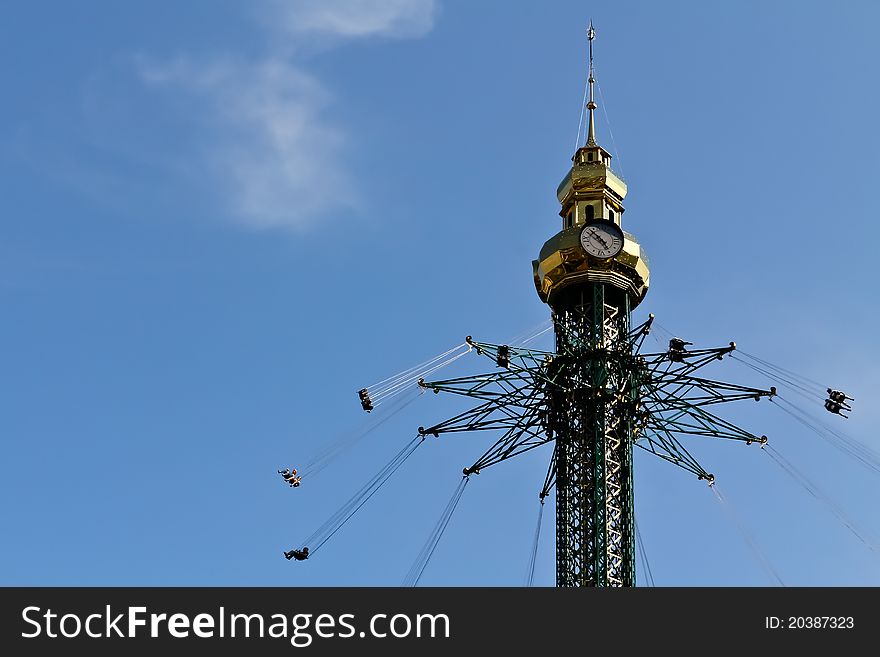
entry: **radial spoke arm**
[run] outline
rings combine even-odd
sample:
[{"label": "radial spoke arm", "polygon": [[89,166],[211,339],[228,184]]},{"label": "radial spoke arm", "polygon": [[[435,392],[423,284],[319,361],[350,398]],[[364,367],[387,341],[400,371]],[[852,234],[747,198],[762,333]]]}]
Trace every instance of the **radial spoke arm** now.
[{"label": "radial spoke arm", "polygon": [[743,400],[751,400],[758,401],[763,397],[771,398],[777,394],[775,388],[764,390],[719,382],[688,377],[684,377],[677,385],[667,384],[655,386],[653,391],[647,393],[658,400],[655,404],[660,407],[677,408],[684,406],[703,406]]},{"label": "radial spoke arm", "polygon": [[648,370],[653,377],[667,375],[680,376],[689,374],[717,360],[722,360],[724,356],[733,352],[737,348],[732,341],[728,347],[673,352],[672,350],[665,352],[643,354],[643,358]]},{"label": "radial spoke arm", "polygon": [[515,371],[506,371],[430,382],[419,380],[418,385],[424,390],[432,390],[436,393],[443,392],[487,400],[503,400],[506,404],[516,405],[528,397],[534,384],[534,378],[529,371]]},{"label": "radial spoke arm", "polygon": [[758,436],[701,408],[692,406],[684,406],[672,414],[659,412],[651,413],[646,420],[646,428],[659,429],[678,433],[743,441],[749,444],[756,442],[762,444],[767,442],[766,436]]},{"label": "radial spoke arm", "polygon": [[701,480],[706,480],[710,483],[714,481],[714,476],[706,471],[678,440],[671,432],[661,428],[647,431],[635,442],[636,446],[695,475]]},{"label": "radial spoke arm", "polygon": [[494,430],[502,430],[504,434],[469,468],[465,468],[465,473],[478,472],[483,468],[490,466],[544,444],[550,441],[544,422],[545,413],[542,392],[534,388],[521,405],[517,406],[497,401],[488,401],[433,426],[419,428],[419,435],[433,435],[437,437],[442,433],[449,433]]},{"label": "radial spoke arm", "polygon": [[554,447],[542,489],[539,496],[542,500],[549,495],[551,490],[555,487],[556,483],[557,467],[557,447],[554,442]]},{"label": "radial spoke arm", "polygon": [[631,330],[628,336],[629,345],[631,349],[632,353],[639,353],[647,336],[650,334],[651,328],[654,321],[654,315],[650,314],[648,319],[640,325]]},{"label": "radial spoke arm", "polygon": [[534,418],[524,418],[523,423],[510,429],[471,466],[464,470],[465,474],[477,473],[486,468],[545,444],[551,440],[547,435],[546,431],[540,422]]}]

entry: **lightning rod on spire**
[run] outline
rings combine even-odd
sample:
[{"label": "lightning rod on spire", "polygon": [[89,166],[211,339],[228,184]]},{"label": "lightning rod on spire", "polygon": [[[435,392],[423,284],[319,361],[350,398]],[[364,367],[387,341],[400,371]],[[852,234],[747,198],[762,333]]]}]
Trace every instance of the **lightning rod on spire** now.
[{"label": "lightning rod on spire", "polygon": [[593,52],[593,41],[595,38],[595,31],[591,20],[587,31],[587,35],[589,46],[589,76],[588,80],[589,86],[589,100],[587,104],[587,108],[589,112],[589,125],[586,146],[596,146],[594,116],[594,111],[597,106],[594,100],[594,87]]}]

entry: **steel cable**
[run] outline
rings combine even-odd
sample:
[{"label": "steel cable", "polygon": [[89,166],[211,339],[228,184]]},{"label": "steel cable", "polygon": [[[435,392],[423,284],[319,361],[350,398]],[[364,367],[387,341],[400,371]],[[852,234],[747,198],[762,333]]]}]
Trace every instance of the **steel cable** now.
[{"label": "steel cable", "polygon": [[761,549],[752,535],[747,529],[731,503],[721,493],[716,484],[712,483],[709,487],[720,505],[725,514],[735,527],[746,544],[751,550],[753,555],[766,572],[771,578],[776,580],[780,586],[786,586],[781,578]]},{"label": "steel cable", "polygon": [[405,577],[403,585],[410,587],[416,586],[420,580],[443,535],[462,496],[469,480],[469,476],[464,476],[459,482],[438,521]]},{"label": "steel cable", "polygon": [[382,486],[411,455],[424,440],[424,436],[417,436],[408,443],[375,475],[344,504],[331,517],[303,542],[303,546],[309,546],[312,555],[332,537]]},{"label": "steel cable", "polygon": [[544,508],[544,498],[541,496],[539,511],[528,565],[527,569],[526,582],[526,587],[532,587],[533,585],[537,554],[539,544]]},{"label": "steel cable", "polygon": [[858,527],[848,516],[843,509],[826,494],[813,482],[801,472],[777,450],[766,444],[762,450],[786,473],[815,499],[824,504],[841,523],[866,546],[873,551],[877,552],[877,547],[869,537],[867,533]]}]

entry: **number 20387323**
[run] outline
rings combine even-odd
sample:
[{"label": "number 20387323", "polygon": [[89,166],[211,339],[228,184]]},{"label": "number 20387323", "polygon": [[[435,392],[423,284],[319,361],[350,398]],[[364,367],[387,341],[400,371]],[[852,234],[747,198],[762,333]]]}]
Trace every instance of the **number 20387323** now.
[{"label": "number 20387323", "polygon": [[772,616],[765,616],[765,629],[854,629],[854,618],[851,616],[788,616],[784,617]]}]

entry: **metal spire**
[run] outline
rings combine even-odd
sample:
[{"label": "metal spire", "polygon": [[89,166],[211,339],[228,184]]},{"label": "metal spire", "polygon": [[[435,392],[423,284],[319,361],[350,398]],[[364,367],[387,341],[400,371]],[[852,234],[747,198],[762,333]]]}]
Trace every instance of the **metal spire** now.
[{"label": "metal spire", "polygon": [[587,34],[589,45],[589,99],[587,106],[589,113],[589,126],[586,146],[596,146],[595,136],[594,111],[597,106],[594,100],[594,94],[593,87],[595,81],[593,67],[593,41],[595,37],[595,31],[593,27],[592,21],[590,21]]}]

